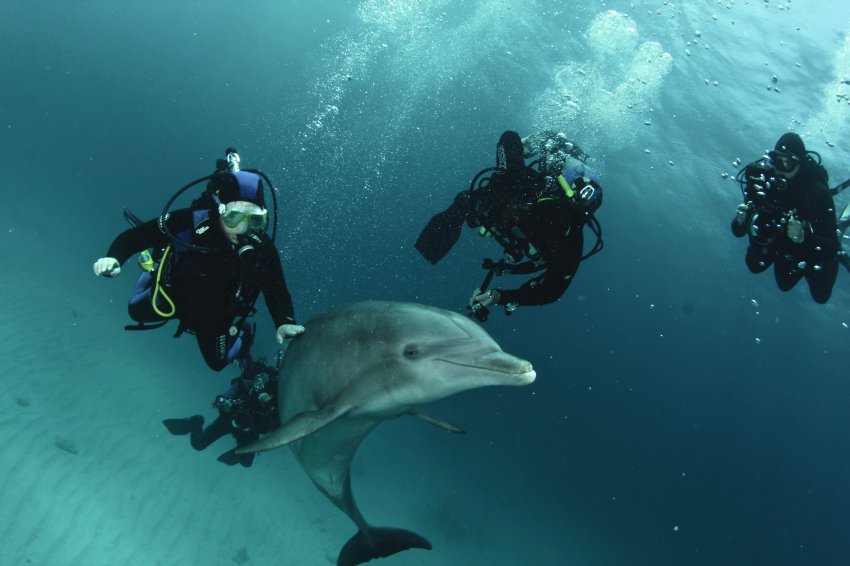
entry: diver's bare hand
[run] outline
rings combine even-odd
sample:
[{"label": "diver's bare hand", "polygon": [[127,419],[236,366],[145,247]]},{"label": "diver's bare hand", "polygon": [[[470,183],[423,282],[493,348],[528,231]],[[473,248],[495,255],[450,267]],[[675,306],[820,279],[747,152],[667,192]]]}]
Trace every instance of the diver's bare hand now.
[{"label": "diver's bare hand", "polygon": [[790,240],[796,244],[801,244],[804,240],[805,236],[803,224],[800,220],[792,216],[788,221],[786,227],[786,234]]},{"label": "diver's bare hand", "polygon": [[743,226],[746,222],[747,216],[750,208],[748,203],[742,203],[738,205],[736,212],[735,221],[739,224],[737,225]]},{"label": "diver's bare hand", "polygon": [[480,289],[475,289],[469,303],[470,308],[474,308],[474,304],[479,304],[481,308],[486,308],[493,304],[497,304],[500,298],[500,294],[498,290],[492,290],[482,293]]},{"label": "diver's bare hand", "polygon": [[115,277],[121,273],[121,266],[117,259],[109,257],[104,257],[99,259],[94,263],[93,268],[94,273],[96,276]]},{"label": "diver's bare hand", "polygon": [[276,337],[279,344],[283,343],[285,339],[294,337],[301,334],[305,331],[305,327],[300,325],[294,324],[284,324],[277,328]]}]

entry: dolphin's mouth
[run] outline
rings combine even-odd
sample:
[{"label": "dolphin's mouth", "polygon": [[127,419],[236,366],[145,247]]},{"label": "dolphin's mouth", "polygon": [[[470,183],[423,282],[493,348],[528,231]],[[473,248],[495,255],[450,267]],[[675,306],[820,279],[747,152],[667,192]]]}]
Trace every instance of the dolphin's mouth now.
[{"label": "dolphin's mouth", "polygon": [[519,377],[520,381],[530,383],[536,378],[536,374],[530,362],[521,359],[502,352],[494,352],[479,357],[470,363],[443,358],[435,358],[435,361],[440,361],[458,366],[504,374],[514,377]]},{"label": "dolphin's mouth", "polygon": [[440,361],[454,365],[463,367],[467,367],[481,370],[492,371],[500,373],[513,374],[520,374],[535,370],[530,369],[531,363],[525,362],[529,365],[522,367],[508,368],[488,366],[475,363],[466,363],[440,358],[435,358],[435,361]]}]

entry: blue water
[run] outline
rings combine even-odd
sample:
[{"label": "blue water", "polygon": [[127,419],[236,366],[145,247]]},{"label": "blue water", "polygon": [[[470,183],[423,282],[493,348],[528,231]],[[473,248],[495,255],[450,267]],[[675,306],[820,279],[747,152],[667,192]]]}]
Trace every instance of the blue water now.
[{"label": "blue water", "polygon": [[[839,95],[850,91],[850,7],[838,1],[778,2],[583,2],[580,7],[554,0],[331,1],[130,3],[5,0],[0,7],[0,155],[8,233],[28,234],[27,245],[44,263],[7,246],[4,256],[33,278],[49,265],[87,271],[122,226],[121,206],[154,217],[176,188],[210,171],[226,146],[238,147],[245,164],[265,170],[278,185],[281,217],[277,237],[299,321],[341,303],[372,299],[413,300],[460,311],[483,276],[479,260],[499,253],[470,230],[443,263],[431,267],[411,247],[422,225],[493,159],[502,130],[560,129],[591,154],[605,186],[604,251],[582,265],[568,293],[554,306],[520,309],[509,319],[496,311],[485,326],[506,350],[533,361],[539,380],[527,389],[481,391],[447,401],[437,410],[471,430],[461,443],[400,422],[364,449],[354,481],[369,484],[371,458],[386,458],[385,448],[414,451],[455,483],[428,485],[429,468],[409,463],[375,490],[424,489],[422,512],[466,557],[410,553],[410,564],[647,565],[840,565],[850,559],[850,382],[846,373],[850,329],[848,274],[841,272],[829,305],[814,305],[804,284],[782,295],[769,274],[753,277],[743,264],[745,243],[732,237],[728,225],[740,198],[731,161],[756,159],[784,130],[797,130],[822,157],[834,184],[850,176],[850,103]],[[109,287],[117,301],[102,334],[116,333],[130,277]],[[366,517],[375,512],[365,488],[358,495]],[[107,316],[100,302],[79,305]]]}]

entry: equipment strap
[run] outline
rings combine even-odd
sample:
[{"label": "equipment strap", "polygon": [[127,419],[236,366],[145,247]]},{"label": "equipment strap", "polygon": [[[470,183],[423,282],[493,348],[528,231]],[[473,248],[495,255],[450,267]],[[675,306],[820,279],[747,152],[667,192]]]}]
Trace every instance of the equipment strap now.
[{"label": "equipment strap", "polygon": [[835,196],[840,193],[847,188],[850,187],[850,178],[835,187],[830,189],[830,195]]}]

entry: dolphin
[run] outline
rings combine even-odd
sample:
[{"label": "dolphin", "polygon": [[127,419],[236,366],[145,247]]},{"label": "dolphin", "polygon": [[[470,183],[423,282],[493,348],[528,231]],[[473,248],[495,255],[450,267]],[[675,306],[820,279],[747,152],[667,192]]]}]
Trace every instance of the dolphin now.
[{"label": "dolphin", "polygon": [[527,385],[537,377],[530,363],[506,353],[479,325],[455,312],[413,303],[373,301],[353,304],[316,316],[307,323],[305,333],[291,340],[284,357],[279,385],[281,427],[238,452],[258,452],[288,445],[317,488],[355,523],[359,531],[342,547],[336,563],[340,566],[352,566],[412,548],[432,549],[431,544],[417,533],[401,529],[371,526],[362,516],[351,491],[349,466],[360,443],[381,421],[407,414],[453,432],[463,432],[459,427],[423,411],[417,407],[468,390],[495,385]]}]

